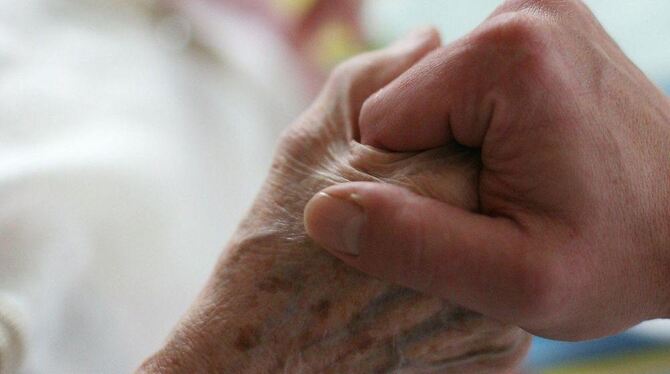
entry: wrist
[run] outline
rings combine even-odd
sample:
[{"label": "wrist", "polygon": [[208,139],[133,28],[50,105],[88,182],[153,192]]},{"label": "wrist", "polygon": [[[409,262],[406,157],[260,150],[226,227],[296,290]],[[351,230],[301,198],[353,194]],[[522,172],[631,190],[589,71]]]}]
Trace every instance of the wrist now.
[{"label": "wrist", "polygon": [[252,234],[244,227],[237,233],[201,294],[162,349],[141,366],[140,373],[223,372],[273,372],[277,370],[277,365],[293,354],[290,334],[309,327],[292,321],[296,317],[286,312],[291,308],[292,296],[286,291],[293,286],[276,276],[278,271],[275,267],[276,258],[270,255],[256,256],[260,253],[272,253],[268,250],[280,246],[285,249],[286,241],[274,233]]}]

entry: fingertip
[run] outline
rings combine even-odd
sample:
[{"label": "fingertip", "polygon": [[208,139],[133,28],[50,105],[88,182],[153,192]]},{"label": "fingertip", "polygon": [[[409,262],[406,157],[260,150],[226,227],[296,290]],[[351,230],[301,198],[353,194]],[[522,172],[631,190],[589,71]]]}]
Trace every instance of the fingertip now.
[{"label": "fingertip", "polygon": [[384,117],[384,111],[380,110],[381,104],[385,98],[385,90],[384,88],[379,91],[367,99],[363,104],[359,119],[359,124],[360,142],[363,144],[379,148],[386,149],[386,148],[379,137],[381,130],[381,124],[387,123]]}]

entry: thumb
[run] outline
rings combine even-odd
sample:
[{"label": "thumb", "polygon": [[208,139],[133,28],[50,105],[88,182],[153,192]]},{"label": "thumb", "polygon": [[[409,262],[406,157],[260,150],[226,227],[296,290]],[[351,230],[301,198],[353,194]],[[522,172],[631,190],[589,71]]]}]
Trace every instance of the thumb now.
[{"label": "thumb", "polygon": [[370,182],[354,182],[327,188],[311,199],[305,210],[305,226],[308,233],[316,242],[348,264],[376,277],[452,301],[481,313],[509,321],[516,320],[523,305],[533,305],[536,286],[533,253],[525,250],[523,233],[515,223],[509,219],[490,217],[474,213],[418,195],[400,187]]}]

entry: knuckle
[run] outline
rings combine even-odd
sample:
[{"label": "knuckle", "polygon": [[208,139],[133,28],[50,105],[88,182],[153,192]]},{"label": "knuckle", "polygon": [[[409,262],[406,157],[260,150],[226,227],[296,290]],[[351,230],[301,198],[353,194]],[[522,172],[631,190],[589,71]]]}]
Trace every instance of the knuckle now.
[{"label": "knuckle", "polygon": [[498,69],[511,70],[512,75],[533,76],[538,76],[545,73],[549,64],[549,59],[552,53],[550,48],[552,40],[551,27],[547,20],[540,16],[523,12],[510,12],[498,15],[483,24],[472,36],[474,46],[492,60],[499,62]]},{"label": "knuckle", "polygon": [[508,0],[503,3],[502,8],[504,9],[523,10],[527,10],[545,12],[550,12],[554,13],[559,12],[569,12],[575,9],[581,9],[585,6],[581,0]]},{"label": "knuckle", "polygon": [[518,12],[507,12],[496,16],[487,21],[475,36],[475,41],[481,44],[490,44],[501,45],[507,47],[515,47],[519,49],[532,49],[541,46],[543,41],[547,34],[546,20],[539,16],[531,13]]},{"label": "knuckle", "polygon": [[352,73],[352,71],[356,68],[355,63],[351,58],[337,65],[332,71],[330,75],[330,80],[334,82],[338,82],[349,77]]},{"label": "knuckle", "polygon": [[292,158],[300,157],[305,154],[305,150],[311,147],[314,148],[319,140],[318,135],[316,132],[317,126],[307,126],[300,123],[298,124],[294,124],[284,129],[279,135],[277,141],[277,145],[275,155],[276,160],[278,155],[280,155]]},{"label": "knuckle", "polygon": [[331,74],[330,79],[340,87],[342,86],[342,83],[350,84],[360,79],[361,76],[367,65],[363,55],[357,56],[343,62],[334,68]]},{"label": "knuckle", "polygon": [[278,137],[277,144],[283,145],[288,143],[292,143],[300,140],[303,135],[302,134],[303,130],[296,126],[294,124],[283,129],[280,133]]},{"label": "knuckle", "polygon": [[336,91],[339,96],[350,97],[359,92],[361,87],[374,72],[376,68],[376,52],[370,52],[350,58],[334,68],[329,77],[327,86],[332,90]]},{"label": "knuckle", "polygon": [[302,143],[301,138],[303,137],[300,130],[299,130],[293,126],[289,126],[280,133],[278,137],[277,142],[276,154],[273,162],[278,161],[276,155],[290,154],[296,153],[296,148],[298,148],[298,145]]}]

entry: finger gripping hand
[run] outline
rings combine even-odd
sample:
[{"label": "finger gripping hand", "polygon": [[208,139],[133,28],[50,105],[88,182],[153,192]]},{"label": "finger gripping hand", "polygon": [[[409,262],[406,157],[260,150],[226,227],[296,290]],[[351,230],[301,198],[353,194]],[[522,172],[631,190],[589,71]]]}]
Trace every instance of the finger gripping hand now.
[{"label": "finger gripping hand", "polygon": [[[365,100],[358,120],[362,143],[392,151],[419,154],[455,143],[472,148],[479,157],[472,189],[474,206],[451,202],[438,192],[450,188],[437,177],[418,187],[401,183],[351,183],[327,188],[308,203],[305,222],[310,236],[348,264],[374,276],[439,296],[545,337],[572,340],[607,336],[647,319],[667,317],[670,288],[668,280],[670,237],[670,164],[667,157],[670,146],[670,107],[667,98],[632,64],[581,1],[507,1],[471,33],[449,45],[438,48]],[[430,169],[437,176],[448,165]]]},{"label": "finger gripping hand", "polygon": [[391,186],[445,201],[466,209],[477,209],[476,187],[477,154],[453,144],[425,153],[390,153],[358,143],[358,117],[363,101],[390,82],[439,46],[439,37],[433,30],[423,30],[386,49],[357,57],[336,70],[314,105],[282,135],[269,176],[251,211],[241,225],[201,295],[163,349],[143,366],[144,372],[187,372],[232,372],[269,373],[282,372],[337,373],[403,372],[410,373],[497,373],[517,366],[528,349],[529,335],[516,327],[499,323],[439,298],[426,296],[407,288],[363,274],[332,256],[308,237],[303,224],[303,209],[311,197],[326,187],[352,181],[368,181],[378,185]]},{"label": "finger gripping hand", "polygon": [[[423,296],[415,291],[367,276],[345,265],[318,246],[307,236],[303,224],[303,208],[314,194],[326,187],[352,181],[366,181],[381,185],[393,185],[468,209],[477,209],[475,184],[478,167],[477,154],[465,148],[452,144],[424,153],[390,153],[358,143],[355,139],[358,113],[363,101],[437,46],[437,38],[417,35],[386,50],[357,58],[336,71],[320,98],[306,114],[283,134],[270,177],[237,241],[242,243],[263,242],[258,229],[274,238],[264,245],[253,244],[254,251],[235,250],[222,269],[252,269],[263,276],[253,281],[260,303],[287,319],[257,332],[262,337],[269,333],[293,336],[273,352],[283,357],[281,367],[287,371],[328,372],[364,372],[396,370],[400,372],[441,372],[449,368],[459,372],[494,372],[517,365],[528,347],[528,335],[516,327],[501,324],[436,297]],[[259,314],[249,319],[263,321],[268,317]],[[288,330],[302,325],[297,334]],[[262,351],[261,343],[250,350]]]}]

